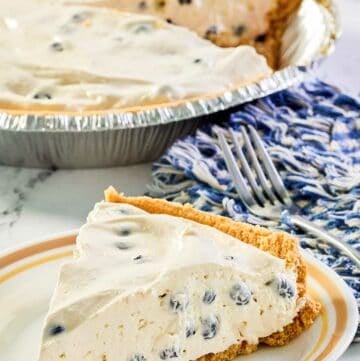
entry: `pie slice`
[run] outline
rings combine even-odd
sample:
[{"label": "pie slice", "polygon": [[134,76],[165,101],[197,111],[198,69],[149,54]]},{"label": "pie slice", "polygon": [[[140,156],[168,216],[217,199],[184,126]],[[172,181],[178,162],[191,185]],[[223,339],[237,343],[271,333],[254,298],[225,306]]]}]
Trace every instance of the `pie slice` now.
[{"label": "pie slice", "polygon": [[106,201],[97,204],[79,233],[74,259],[63,265],[45,323],[39,360],[94,361],[216,360],[232,360],[239,355],[255,351],[260,343],[276,346],[284,345],[311,325],[319,313],[320,305],[306,294],[306,269],[295,240],[285,233],[271,231],[196,210],[190,207],[144,197],[126,198],[111,188],[106,193]]}]

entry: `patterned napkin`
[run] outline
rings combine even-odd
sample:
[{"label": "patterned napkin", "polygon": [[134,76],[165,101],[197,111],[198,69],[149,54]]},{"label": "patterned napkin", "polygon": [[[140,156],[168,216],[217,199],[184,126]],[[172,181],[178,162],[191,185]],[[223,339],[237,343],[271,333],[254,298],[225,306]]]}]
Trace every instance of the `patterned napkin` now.
[{"label": "patterned napkin", "polygon": [[[260,133],[292,197],[307,218],[360,250],[360,101],[342,93],[337,89],[318,80],[273,95],[243,106],[240,111],[232,114],[227,121],[221,124],[205,124],[196,134],[174,144],[159,161],[153,164],[153,183],[150,187],[150,195],[165,198],[183,203],[191,203],[197,208],[247,222],[263,225],[296,233],[284,213],[282,226],[261,220],[248,213],[238,198],[227,170],[217,140],[217,132],[223,132],[228,136],[228,127],[237,130],[241,124],[252,124]],[[360,307],[360,272],[347,257],[339,254],[338,250],[295,230],[300,239],[302,247],[336,271],[352,289]],[[360,342],[360,326],[354,341]]]}]

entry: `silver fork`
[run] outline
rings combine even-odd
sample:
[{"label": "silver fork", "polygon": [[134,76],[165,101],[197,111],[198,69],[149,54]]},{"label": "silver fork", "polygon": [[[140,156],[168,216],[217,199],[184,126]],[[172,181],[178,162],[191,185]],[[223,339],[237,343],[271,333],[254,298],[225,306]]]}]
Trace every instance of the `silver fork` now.
[{"label": "silver fork", "polygon": [[360,268],[360,254],[357,250],[341,240],[331,235],[324,230],[300,216],[298,207],[294,204],[282,181],[282,180],[261,140],[260,136],[252,126],[242,126],[240,130],[248,158],[246,158],[239,140],[233,130],[230,130],[230,134],[241,169],[240,170],[237,162],[223,133],[219,132],[219,138],[220,146],[224,155],[225,162],[237,192],[242,202],[250,212],[259,217],[280,222],[283,210],[288,210],[291,223],[340,250],[345,254]]}]

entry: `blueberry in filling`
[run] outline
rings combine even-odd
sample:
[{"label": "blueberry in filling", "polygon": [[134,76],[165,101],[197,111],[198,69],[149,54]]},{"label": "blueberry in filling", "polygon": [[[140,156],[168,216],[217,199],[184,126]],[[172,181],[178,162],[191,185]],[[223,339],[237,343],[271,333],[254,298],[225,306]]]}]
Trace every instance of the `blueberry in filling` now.
[{"label": "blueberry in filling", "polygon": [[235,301],[236,305],[243,306],[241,305],[246,305],[250,302],[251,298],[251,293],[248,287],[245,283],[237,283],[231,288],[230,293],[230,298]]},{"label": "blueberry in filling", "polygon": [[256,35],[255,40],[257,42],[265,42],[267,37],[266,34],[261,34],[257,36]]},{"label": "blueberry in filling", "polygon": [[60,334],[64,332],[65,331],[65,327],[61,325],[54,325],[48,329],[50,330],[48,331],[50,336],[55,336]]},{"label": "blueberry in filling", "polygon": [[194,64],[195,62],[197,64],[202,62],[203,61],[199,58],[198,58],[194,60]]},{"label": "blueberry in filling", "polygon": [[161,360],[167,360],[173,358],[178,358],[180,354],[180,348],[176,346],[171,346],[173,347],[166,348],[160,351],[159,356]]},{"label": "blueberry in filling", "polygon": [[134,33],[136,34],[145,33],[149,33],[152,29],[153,31],[153,27],[149,24],[141,24],[137,26],[136,26],[134,30]]},{"label": "blueberry in filling", "polygon": [[144,257],[141,255],[139,255],[134,258],[132,259],[138,263],[144,263]]},{"label": "blueberry in filling", "polygon": [[202,335],[205,340],[208,340],[214,338],[217,334],[219,329],[220,323],[218,317],[214,315],[208,317],[201,320],[203,330],[202,331]]},{"label": "blueberry in filling", "polygon": [[72,16],[72,21],[78,23],[80,23],[87,19],[89,17],[89,13],[87,12],[80,12],[82,13],[77,13]]},{"label": "blueberry in filling", "polygon": [[116,247],[120,250],[126,250],[132,248],[131,244],[124,242],[118,242],[116,245]]},{"label": "blueberry in filling", "polygon": [[64,51],[64,45],[63,47],[62,43],[58,42],[53,42],[55,43],[52,43],[50,47],[51,47],[51,49],[57,52],[61,52]]},{"label": "blueberry in filling", "polygon": [[211,26],[206,30],[205,37],[207,38],[211,36],[212,35],[216,35],[218,32],[217,28],[214,24],[213,26]]},{"label": "blueberry in filling", "polygon": [[196,331],[195,322],[191,319],[187,321],[185,331],[186,338],[189,338],[195,335],[196,333]]},{"label": "blueberry in filling", "polygon": [[233,30],[235,36],[239,36],[243,35],[246,29],[245,25],[240,25],[236,26]]},{"label": "blueberry in filling", "polygon": [[276,287],[279,295],[284,298],[293,298],[295,295],[295,291],[294,287],[286,278],[282,276],[278,276],[276,280]]},{"label": "blueberry in filling", "polygon": [[186,329],[186,338],[189,338],[195,335],[196,333],[196,329],[194,327],[189,325]]},{"label": "blueberry in filling", "polygon": [[135,354],[127,360],[130,361],[146,361],[146,357],[145,359],[144,355],[137,353]]},{"label": "blueberry in filling", "polygon": [[203,303],[207,304],[211,304],[215,301],[216,297],[216,292],[212,289],[205,291],[202,301],[203,299]]},{"label": "blueberry in filling", "polygon": [[[129,214],[129,211],[125,209],[119,209],[116,211],[120,214],[127,215]],[[124,39],[121,37],[117,37],[114,39],[120,41]]]},{"label": "blueberry in filling", "polygon": [[141,1],[138,6],[138,7],[140,10],[144,10],[147,9],[147,5],[146,1]]},{"label": "blueberry in filling", "polygon": [[131,234],[131,231],[128,229],[122,229],[124,230],[120,230],[119,234],[121,235],[119,236],[125,236],[123,237],[128,236]]},{"label": "blueberry in filling", "polygon": [[182,312],[188,307],[189,303],[189,297],[184,293],[178,293],[176,294],[171,296],[169,303],[171,310],[176,313],[181,312]]},{"label": "blueberry in filling", "polygon": [[38,92],[40,93],[36,93],[33,97],[34,99],[43,100],[48,100],[52,99],[52,97],[49,93],[43,92]]}]

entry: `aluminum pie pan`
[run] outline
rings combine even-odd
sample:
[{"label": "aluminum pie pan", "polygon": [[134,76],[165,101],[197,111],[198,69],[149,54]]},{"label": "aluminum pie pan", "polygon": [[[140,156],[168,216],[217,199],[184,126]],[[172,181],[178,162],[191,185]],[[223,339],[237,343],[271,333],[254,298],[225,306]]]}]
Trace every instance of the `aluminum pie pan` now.
[{"label": "aluminum pie pan", "polygon": [[[4,111],[0,111],[0,164],[34,167],[77,168],[103,167],[119,165],[126,165],[154,160],[160,156],[174,141],[194,131],[203,120],[220,119],[228,111],[242,104],[285,89],[302,81],[306,75],[306,70],[320,59],[331,53],[340,34],[339,14],[335,0],[322,1],[310,0],[303,0],[301,7],[291,18],[284,34],[281,55],[281,61],[283,68],[273,73],[270,77],[244,87],[233,89],[212,97],[201,98],[132,111],[121,110],[82,114],[15,114]],[[314,25],[316,29],[314,37]]]}]

